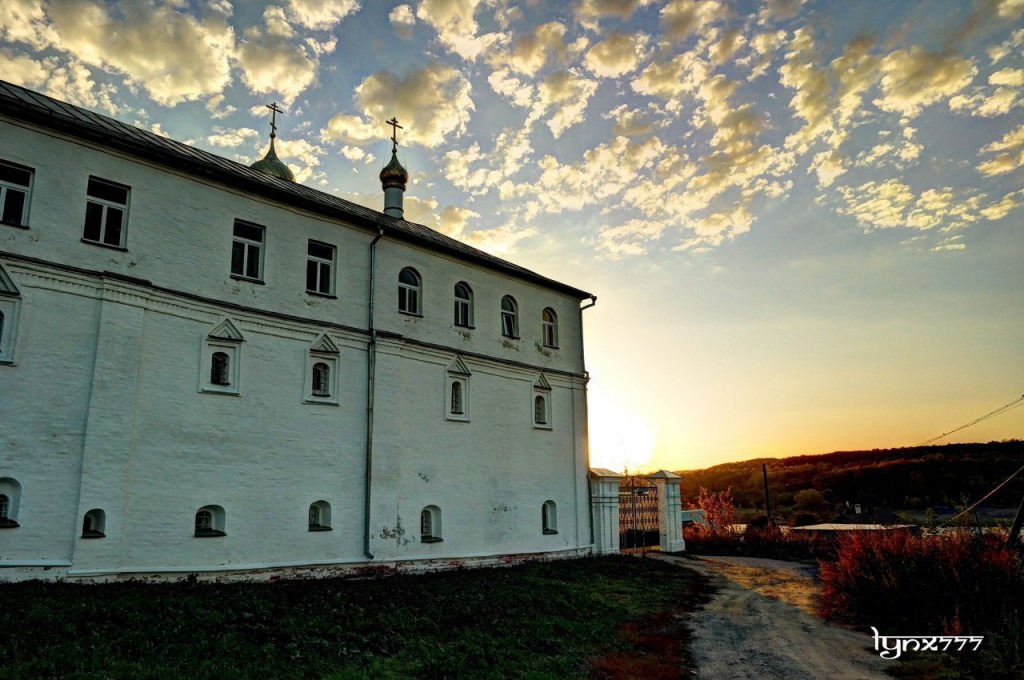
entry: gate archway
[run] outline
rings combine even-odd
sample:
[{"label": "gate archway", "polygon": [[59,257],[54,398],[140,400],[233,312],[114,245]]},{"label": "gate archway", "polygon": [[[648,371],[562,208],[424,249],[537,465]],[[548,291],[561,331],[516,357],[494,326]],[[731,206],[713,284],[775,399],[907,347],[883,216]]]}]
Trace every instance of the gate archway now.
[{"label": "gate archway", "polygon": [[619,550],[638,551],[644,552],[657,547],[659,543],[659,521],[658,488],[653,482],[640,475],[632,475],[621,478],[619,485]]}]

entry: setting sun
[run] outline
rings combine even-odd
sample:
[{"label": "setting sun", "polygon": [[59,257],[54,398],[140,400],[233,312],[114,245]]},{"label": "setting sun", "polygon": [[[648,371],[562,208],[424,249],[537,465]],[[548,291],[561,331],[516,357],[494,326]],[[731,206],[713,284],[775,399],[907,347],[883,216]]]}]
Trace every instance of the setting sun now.
[{"label": "setting sun", "polygon": [[618,472],[626,470],[631,472],[646,471],[654,455],[656,437],[651,426],[638,415],[625,409],[599,387],[594,387],[593,383],[588,393],[590,460],[591,467],[605,468]]}]

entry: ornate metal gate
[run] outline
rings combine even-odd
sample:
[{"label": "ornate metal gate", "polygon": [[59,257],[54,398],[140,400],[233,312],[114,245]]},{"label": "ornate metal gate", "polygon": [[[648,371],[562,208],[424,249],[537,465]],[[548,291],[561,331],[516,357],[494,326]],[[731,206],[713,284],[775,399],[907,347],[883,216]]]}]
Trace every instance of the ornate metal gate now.
[{"label": "ornate metal gate", "polygon": [[620,550],[649,549],[659,545],[658,489],[652,482],[641,476],[635,475],[622,478],[619,485],[619,536]]}]

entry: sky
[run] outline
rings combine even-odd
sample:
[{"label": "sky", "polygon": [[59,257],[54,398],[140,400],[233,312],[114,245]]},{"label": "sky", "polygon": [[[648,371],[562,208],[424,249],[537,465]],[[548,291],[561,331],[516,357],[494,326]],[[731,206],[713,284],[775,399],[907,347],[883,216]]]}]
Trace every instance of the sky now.
[{"label": "sky", "polygon": [[[276,148],[299,182],[379,210],[384,204],[377,173],[390,158],[390,117],[399,120],[399,157],[412,176],[405,198],[406,217],[599,297],[584,314],[589,391],[591,464],[616,470],[695,469],[733,460],[912,445],[933,438],[1020,398],[1024,386],[1024,0],[914,1],[525,0],[121,0],[4,0],[0,5],[0,78],[248,164],[266,153],[270,102],[282,106]],[[1024,408],[1013,408],[938,443],[1024,437]]]}]

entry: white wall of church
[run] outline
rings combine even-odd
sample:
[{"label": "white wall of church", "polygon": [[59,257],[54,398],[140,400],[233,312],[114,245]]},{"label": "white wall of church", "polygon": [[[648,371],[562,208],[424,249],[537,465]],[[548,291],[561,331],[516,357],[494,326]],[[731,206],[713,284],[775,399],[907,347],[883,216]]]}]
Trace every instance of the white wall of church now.
[{"label": "white wall of church", "polygon": [[[70,575],[194,571],[365,562],[365,489],[370,245],[375,234],[0,118],[0,158],[34,168],[28,229],[0,225],[0,262],[22,292],[15,364],[0,366],[0,476],[16,479],[22,487],[17,529],[0,530],[0,564],[68,565]],[[373,562],[586,550],[590,543],[586,466],[585,392],[578,300],[561,291],[398,240],[387,232],[377,244],[375,319],[377,329],[370,541]],[[131,186],[124,250],[81,241],[89,175]],[[236,342],[237,394],[208,392],[208,335],[226,318],[244,339]],[[230,277],[232,230],[235,218],[266,226],[262,283]],[[311,345],[324,331],[336,347],[337,403],[309,403]],[[304,289],[308,240],[336,245],[335,297],[311,296]],[[460,356],[469,370],[467,422],[447,420],[447,369]],[[422,316],[398,313],[397,273],[410,265],[422,275]],[[456,328],[453,318],[453,286],[466,281],[474,291],[474,329]],[[195,512],[206,505],[224,509],[224,536],[196,537]],[[508,293],[519,302],[520,339],[501,338],[500,299]],[[542,374],[549,385],[551,428],[536,428],[533,419],[534,386]],[[429,504],[441,509],[442,542],[420,541],[420,511]],[[330,505],[331,531],[308,531],[308,507],[319,500]],[[558,314],[558,348],[542,346],[541,311],[548,306]],[[105,538],[82,538],[82,518],[92,509],[103,510]],[[556,533],[542,531],[541,509],[546,500],[556,503]]]}]

